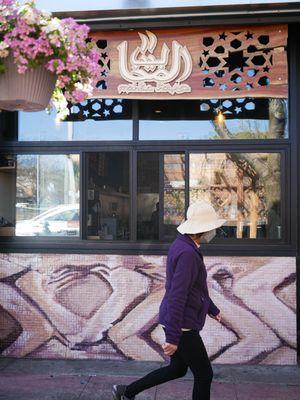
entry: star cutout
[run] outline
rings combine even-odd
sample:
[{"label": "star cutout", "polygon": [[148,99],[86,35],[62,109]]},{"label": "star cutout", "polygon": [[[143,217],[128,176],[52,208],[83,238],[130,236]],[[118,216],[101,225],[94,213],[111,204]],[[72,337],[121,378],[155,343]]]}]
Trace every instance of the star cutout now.
[{"label": "star cutout", "polygon": [[253,39],[253,33],[247,32],[247,34],[245,36],[247,40],[252,39]]},{"label": "star cutout", "polygon": [[88,110],[84,110],[83,113],[83,114],[86,118],[89,114],[89,111]]},{"label": "star cutout", "polygon": [[267,66],[263,68],[263,72],[269,72],[270,68]]},{"label": "star cutout", "polygon": [[105,118],[106,117],[110,115],[110,111],[108,110],[104,110],[103,115],[104,113]]},{"label": "star cutout", "polygon": [[226,62],[227,63],[223,66],[229,68],[229,72],[233,71],[234,69],[238,69],[243,72],[243,68],[248,65],[246,61],[247,61],[249,57],[244,57],[243,55],[243,51],[230,52],[229,50],[229,56],[224,58],[224,59]]},{"label": "star cutout", "polygon": [[237,115],[238,114],[241,112],[242,112],[242,108],[240,107],[235,107],[235,109],[234,109]]},{"label": "star cutout", "polygon": [[227,84],[225,83],[223,83],[219,85],[220,90],[225,91],[227,88]]},{"label": "star cutout", "polygon": [[222,40],[220,39],[225,40],[227,36],[224,31],[223,33],[219,34],[219,39]]},{"label": "star cutout", "polygon": [[101,53],[101,55],[105,61],[106,58],[108,58],[108,56],[106,52],[105,53]]},{"label": "star cutout", "polygon": [[210,53],[209,52],[208,50],[204,50],[203,53],[204,56],[206,56]]},{"label": "star cutout", "polygon": [[219,71],[215,71],[215,75],[219,78],[223,77],[224,73],[225,73],[224,70],[217,70]]}]

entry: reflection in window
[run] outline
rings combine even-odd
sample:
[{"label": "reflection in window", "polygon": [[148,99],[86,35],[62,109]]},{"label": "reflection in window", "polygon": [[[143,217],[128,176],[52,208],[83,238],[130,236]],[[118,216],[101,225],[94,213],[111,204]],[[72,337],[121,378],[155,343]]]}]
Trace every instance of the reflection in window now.
[{"label": "reflection in window", "polygon": [[50,115],[45,111],[35,112],[19,112],[19,122],[18,141],[52,141],[95,140],[132,140],[132,103],[130,100],[116,99],[91,99],[73,106],[70,114],[65,121],[56,121],[56,113],[54,109]]},{"label": "reflection in window", "polygon": [[159,240],[159,153],[151,152],[143,152],[138,154],[137,161],[137,238],[139,240]]},{"label": "reflection in window", "polygon": [[185,204],[185,160],[184,154],[165,154],[164,157],[164,211],[163,226],[164,230],[163,232],[164,240],[169,241],[173,240],[176,236],[177,230],[177,226],[181,223],[184,218]]},{"label": "reflection in window", "polygon": [[[138,155],[137,181],[138,179],[137,196],[137,236],[138,240],[155,240],[172,241],[176,236],[177,232],[176,228],[184,218],[185,200],[185,173],[184,154],[177,154],[153,152],[140,152]],[[159,187],[163,187],[162,193],[159,193]],[[162,210],[162,219],[160,223],[160,213]],[[158,173],[161,169],[162,173]]]},{"label": "reflection in window", "polygon": [[14,206],[16,201],[16,161],[15,157],[11,156],[5,156],[1,155],[0,158],[0,236],[15,236],[16,207]]},{"label": "reflection in window", "polygon": [[44,110],[37,112],[26,112],[18,111],[18,141],[53,141],[70,140],[69,138],[71,135],[71,124],[67,122],[64,123],[60,122],[56,122],[57,114],[54,109],[50,115]]},{"label": "reflection in window", "polygon": [[261,139],[284,138],[288,138],[288,112],[287,99],[245,98],[194,100],[150,101],[144,100],[139,102],[139,138],[142,140],[180,140],[213,139]]},{"label": "reflection in window", "polygon": [[87,194],[88,208],[87,234],[89,239],[114,240],[129,240],[129,210],[130,206],[129,195],[129,152],[101,152],[99,153],[88,153],[88,190]]},{"label": "reflection in window", "polygon": [[1,157],[0,178],[1,201],[0,206],[0,229],[1,235],[10,236],[79,236],[79,155],[75,154],[69,155],[20,155],[12,157],[8,156]]},{"label": "reflection in window", "polygon": [[245,238],[258,239],[263,238],[278,239],[282,238],[282,224],[280,208],[281,204],[280,175],[280,154],[274,153],[208,153],[204,154],[190,154],[190,202],[200,199],[205,199],[212,202],[221,217],[228,221],[221,227],[217,229],[217,237]]}]

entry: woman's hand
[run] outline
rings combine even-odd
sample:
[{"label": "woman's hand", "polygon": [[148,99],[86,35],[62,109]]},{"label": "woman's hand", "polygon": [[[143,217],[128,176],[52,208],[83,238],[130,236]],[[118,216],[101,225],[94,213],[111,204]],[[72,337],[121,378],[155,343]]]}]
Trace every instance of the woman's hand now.
[{"label": "woman's hand", "polygon": [[171,355],[174,354],[177,349],[178,346],[170,343],[168,343],[167,342],[163,344],[162,347],[164,349],[164,353],[167,355]]},{"label": "woman's hand", "polygon": [[221,322],[221,314],[220,313],[215,316],[211,314],[207,314],[212,318],[215,319],[220,322]]}]

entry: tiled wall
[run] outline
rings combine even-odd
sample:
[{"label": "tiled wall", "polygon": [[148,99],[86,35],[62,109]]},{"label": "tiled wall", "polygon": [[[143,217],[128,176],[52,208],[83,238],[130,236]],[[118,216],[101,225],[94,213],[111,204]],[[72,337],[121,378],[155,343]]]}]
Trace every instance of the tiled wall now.
[{"label": "tiled wall", "polygon": [[[158,309],[165,290],[165,256],[138,256],[47,254],[0,254],[0,335],[2,356],[52,358],[87,358],[153,360],[161,361],[170,359],[163,354],[161,345],[164,341],[164,333],[158,322]],[[207,316],[205,328],[200,332],[212,361],[216,363],[247,364],[296,364],[296,259],[289,257],[204,257],[208,273],[208,284],[211,297],[221,310],[222,324]]]}]

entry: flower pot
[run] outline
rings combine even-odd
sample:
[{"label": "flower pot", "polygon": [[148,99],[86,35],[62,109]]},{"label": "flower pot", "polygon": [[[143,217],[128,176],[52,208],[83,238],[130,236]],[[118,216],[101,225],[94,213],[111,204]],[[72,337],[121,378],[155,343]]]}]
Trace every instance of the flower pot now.
[{"label": "flower pot", "polygon": [[54,89],[57,78],[57,75],[45,69],[43,65],[36,68],[27,70],[25,73],[21,74],[17,72],[17,66],[13,61],[12,55],[7,56],[9,57],[2,59],[6,68],[5,73],[0,74],[0,109],[12,111],[18,110],[29,111],[39,111],[45,109],[48,105]]}]

